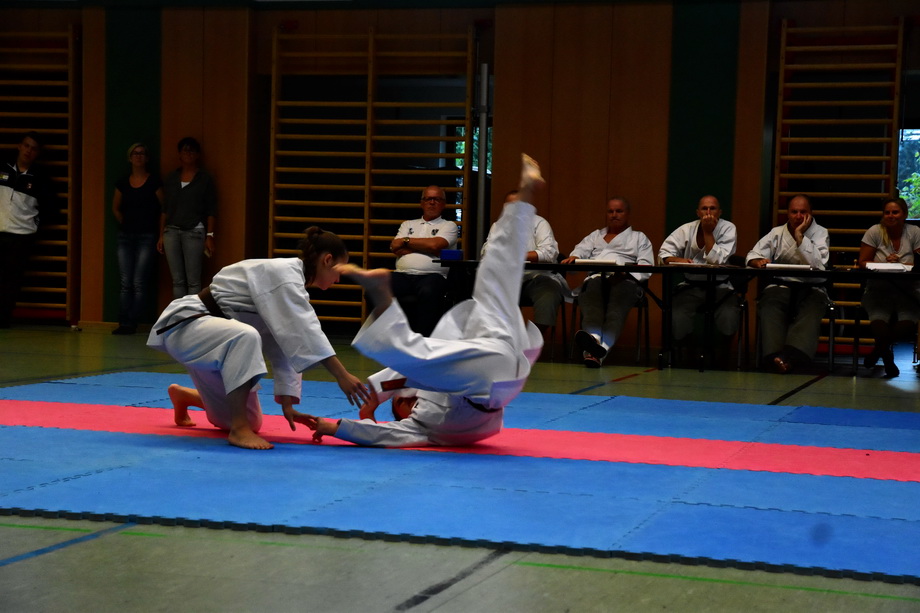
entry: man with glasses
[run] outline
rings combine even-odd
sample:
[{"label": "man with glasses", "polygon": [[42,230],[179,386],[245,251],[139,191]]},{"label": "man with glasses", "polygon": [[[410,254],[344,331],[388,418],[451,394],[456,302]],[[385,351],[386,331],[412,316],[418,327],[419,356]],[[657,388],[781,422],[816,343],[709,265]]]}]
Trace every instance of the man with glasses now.
[{"label": "man with glasses", "polygon": [[422,218],[402,222],[390,246],[391,251],[397,256],[396,269],[392,276],[392,288],[394,296],[406,314],[412,330],[428,337],[446,309],[447,270],[434,261],[439,258],[442,249],[455,249],[460,230],[455,222],[446,220],[441,217],[446,201],[444,192],[439,186],[431,185],[422,191],[421,200]]}]

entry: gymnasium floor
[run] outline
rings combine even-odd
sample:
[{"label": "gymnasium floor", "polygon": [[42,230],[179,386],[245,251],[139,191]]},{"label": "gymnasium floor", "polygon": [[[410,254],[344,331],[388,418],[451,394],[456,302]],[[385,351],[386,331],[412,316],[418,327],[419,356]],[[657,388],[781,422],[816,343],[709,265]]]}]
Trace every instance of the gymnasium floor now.
[{"label": "gymnasium floor", "polygon": [[[152,524],[126,527],[118,522],[62,519],[17,514],[0,516],[0,611],[416,611],[460,612],[501,611],[543,612],[560,611],[920,611],[920,587],[917,583],[832,577],[795,570],[746,570],[743,565],[720,566],[498,549],[470,544],[432,545],[411,538],[369,539]],[[797,407],[808,406],[920,413],[920,381],[912,368],[910,349],[904,346],[897,356],[902,375],[890,381],[861,371],[854,378],[846,362],[830,377],[821,371],[783,376],[755,372],[671,370],[660,371],[643,366],[609,366],[593,371],[576,364],[539,362],[524,391],[581,396],[617,396]],[[0,387],[32,385],[64,379],[126,372],[182,373],[166,356],[145,348],[143,336],[113,337],[105,329],[76,332],[51,326],[24,326],[0,331]],[[353,352],[343,337],[335,345],[348,369],[360,376],[376,371],[376,365]],[[14,461],[0,449],[0,481],[18,471]],[[330,381],[324,370],[306,372],[305,380]],[[321,470],[315,479],[336,479],[335,470]],[[53,457],[54,447],[40,450]],[[565,523],[567,516],[549,519]],[[307,459],[311,448],[300,450]]]}]

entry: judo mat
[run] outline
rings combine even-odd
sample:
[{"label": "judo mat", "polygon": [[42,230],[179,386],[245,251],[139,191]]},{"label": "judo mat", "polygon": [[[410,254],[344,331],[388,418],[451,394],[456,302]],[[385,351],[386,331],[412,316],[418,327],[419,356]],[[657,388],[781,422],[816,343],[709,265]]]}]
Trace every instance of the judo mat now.
[{"label": "judo mat", "polygon": [[[174,427],[166,389],[169,383],[191,384],[186,375],[122,373],[0,389],[0,514],[99,520],[353,537],[663,561],[849,577],[920,584],[920,415],[911,413],[660,400],[637,398],[523,393],[505,410],[505,430],[498,436],[467,448],[374,449],[356,447],[327,437],[323,445],[312,445],[306,428],[291,432],[272,397],[270,381],[259,391],[266,416],[262,435],[277,445],[273,451],[255,452],[228,446],[225,434],[209,425],[202,412],[192,411],[197,428]],[[356,414],[334,383],[305,382],[300,410],[333,419]]]}]

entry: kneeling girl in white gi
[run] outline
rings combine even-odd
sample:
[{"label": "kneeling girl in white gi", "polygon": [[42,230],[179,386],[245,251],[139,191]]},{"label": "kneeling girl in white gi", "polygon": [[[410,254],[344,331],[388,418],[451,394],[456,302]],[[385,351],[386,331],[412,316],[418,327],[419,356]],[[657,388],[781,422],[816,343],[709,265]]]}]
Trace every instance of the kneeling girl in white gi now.
[{"label": "kneeling girl in white gi", "polygon": [[275,401],[280,404],[291,429],[295,430],[295,417],[302,415],[292,407],[300,401],[303,371],[318,363],[327,368],[352,404],[361,404],[369,399],[367,389],[359,379],[347,371],[336,356],[309,301],[308,284],[325,290],[340,279],[338,266],[347,263],[347,249],[339,236],[312,226],[300,240],[300,257],[244,260],[221,269],[202,293],[175,299],[162,313],[148,337],[148,346],[164,351],[187,368],[196,389],[171,384],[168,391],[174,406],[176,425],[188,427],[195,425],[188,413],[188,406],[202,407],[212,425],[229,431],[228,440],[230,444],[249,449],[269,449],[274,446],[257,434],[262,424],[262,413],[257,394],[258,382],[267,372],[263,351],[273,365]]},{"label": "kneeling girl in white gi", "polygon": [[[352,343],[357,349],[388,368],[368,378],[372,399],[361,408],[358,419],[294,418],[315,430],[314,440],[319,442],[325,434],[358,444],[395,447],[430,445],[467,445],[497,434],[502,427],[503,409],[522,389],[542,346],[542,335],[532,323],[525,324],[518,303],[528,239],[532,236],[535,208],[531,205],[533,190],[544,183],[536,163],[524,155],[519,201],[507,203],[489,238],[490,247],[479,266],[472,299],[459,304],[444,315],[429,338],[412,331],[391,290],[388,269],[365,270],[352,265],[339,265],[339,271],[354,278],[371,296],[376,307]],[[373,420],[377,405],[398,392],[402,400],[394,399],[394,415],[401,410],[409,413],[403,420],[380,423]]]}]

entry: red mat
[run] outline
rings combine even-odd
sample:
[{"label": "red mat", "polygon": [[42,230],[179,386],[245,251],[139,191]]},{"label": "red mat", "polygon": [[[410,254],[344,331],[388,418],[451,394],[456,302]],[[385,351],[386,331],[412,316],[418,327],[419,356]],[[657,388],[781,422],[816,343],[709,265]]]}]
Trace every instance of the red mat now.
[{"label": "red mat", "polygon": [[[920,454],[916,453],[804,446],[668,437],[544,430],[506,429],[499,435],[474,446],[460,448],[426,447],[418,449],[434,451],[633,463],[862,478],[912,482],[920,482]],[[0,425],[63,428],[70,429],[173,436],[224,437],[225,433],[210,426],[201,411],[193,413],[199,427],[180,428],[173,425],[171,409],[114,406],[11,400],[0,400]],[[265,415],[261,435],[272,443],[310,444],[310,432],[302,426],[292,433],[284,417]],[[349,445],[328,436],[323,444]]]}]

